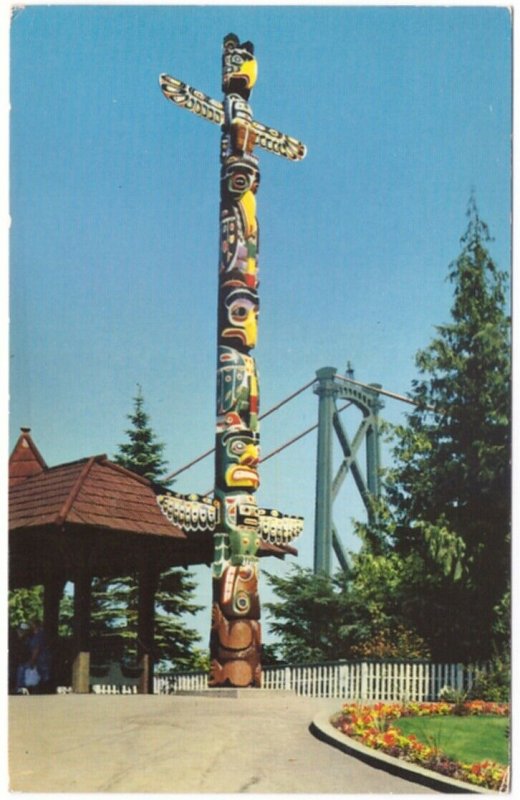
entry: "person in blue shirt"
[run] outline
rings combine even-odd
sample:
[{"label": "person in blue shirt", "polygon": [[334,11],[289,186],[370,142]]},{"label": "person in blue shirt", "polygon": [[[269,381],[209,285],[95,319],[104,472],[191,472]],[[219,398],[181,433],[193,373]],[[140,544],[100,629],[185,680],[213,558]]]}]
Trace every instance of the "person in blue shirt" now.
[{"label": "person in blue shirt", "polygon": [[[44,693],[48,691],[50,680],[50,654],[46,643],[44,630],[40,621],[36,619],[31,621],[29,634],[27,640],[28,657],[26,661],[18,667],[17,673],[16,690],[21,693]],[[39,683],[35,686],[28,686],[26,682],[26,670],[31,668],[36,668],[39,675]]]}]

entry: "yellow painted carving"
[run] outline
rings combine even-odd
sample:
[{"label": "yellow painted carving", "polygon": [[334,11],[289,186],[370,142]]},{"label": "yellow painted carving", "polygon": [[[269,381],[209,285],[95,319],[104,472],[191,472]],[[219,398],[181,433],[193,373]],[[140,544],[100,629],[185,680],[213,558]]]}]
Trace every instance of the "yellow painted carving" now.
[{"label": "yellow painted carving", "polygon": [[257,234],[256,207],[256,199],[254,194],[250,189],[239,199],[240,210],[241,210],[244,223],[245,231],[244,230],[246,240],[247,239]]},{"label": "yellow painted carving", "polygon": [[241,76],[243,75],[247,77],[248,81],[248,88],[251,89],[253,88],[256,82],[258,74],[258,64],[255,58],[244,62],[241,67],[238,73],[234,73]]}]

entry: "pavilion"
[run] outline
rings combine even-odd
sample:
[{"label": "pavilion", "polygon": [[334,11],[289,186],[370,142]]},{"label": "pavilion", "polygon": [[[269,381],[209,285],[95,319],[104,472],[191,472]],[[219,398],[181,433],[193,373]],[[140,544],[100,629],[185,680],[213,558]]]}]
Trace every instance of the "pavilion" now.
[{"label": "pavilion", "polygon": [[[213,536],[203,533],[185,532],[171,523],[162,513],[156,501],[157,491],[164,489],[109,460],[106,455],[97,455],[49,467],[32,439],[29,428],[23,428],[9,460],[9,589],[40,585],[44,587],[43,625],[51,648],[58,640],[59,606],[66,582],[74,583],[74,652],[71,681],[73,692],[88,693],[90,670],[90,620],[91,586],[93,577],[113,578],[134,574],[138,576],[138,660],[141,671],[139,693],[153,693],[154,607],[159,574],[172,567],[211,563],[213,556]],[[294,548],[262,542],[259,555],[283,557],[297,552]]]}]

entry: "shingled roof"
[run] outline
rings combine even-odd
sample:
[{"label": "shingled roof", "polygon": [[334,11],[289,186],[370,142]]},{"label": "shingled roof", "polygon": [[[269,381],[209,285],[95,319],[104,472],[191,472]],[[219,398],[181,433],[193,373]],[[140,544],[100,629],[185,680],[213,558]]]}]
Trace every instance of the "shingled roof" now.
[{"label": "shingled roof", "polygon": [[[105,454],[89,457],[52,467],[48,467],[31,438],[29,429],[24,428],[10,458],[9,477],[10,579],[18,585],[30,585],[29,581],[39,579],[45,569],[70,571],[85,546],[93,570],[109,570],[112,575],[119,566],[130,569],[153,554],[165,565],[211,563],[213,550],[212,537],[200,532],[187,534],[164,516],[156,501],[156,488],[150,481],[110,461]],[[263,542],[258,555],[283,557],[298,552],[289,546],[281,547]]]},{"label": "shingled roof", "polygon": [[15,484],[10,490],[10,530],[48,525],[62,526],[66,523],[120,531],[157,535],[186,539],[185,534],[166,519],[158,507],[155,494],[149,481],[110,461],[106,455],[98,455],[46,469]]},{"label": "shingled roof", "polygon": [[23,481],[28,477],[40,473],[47,468],[46,464],[38,449],[31,438],[29,428],[22,427],[20,436],[9,460],[9,487],[13,486]]}]

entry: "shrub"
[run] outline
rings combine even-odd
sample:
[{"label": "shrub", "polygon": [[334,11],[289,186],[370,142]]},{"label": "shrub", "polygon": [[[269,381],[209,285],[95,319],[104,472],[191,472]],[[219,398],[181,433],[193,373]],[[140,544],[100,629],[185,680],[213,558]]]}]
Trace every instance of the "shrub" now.
[{"label": "shrub", "polygon": [[468,698],[467,694],[464,690],[455,688],[448,686],[443,686],[439,693],[439,699],[444,702],[453,704],[452,711],[454,715],[462,716],[468,713],[466,702]]},{"label": "shrub", "polygon": [[472,686],[468,694],[468,698],[500,703],[508,703],[510,699],[511,680],[510,661],[509,657],[495,657],[490,664],[486,671],[478,671]]}]

